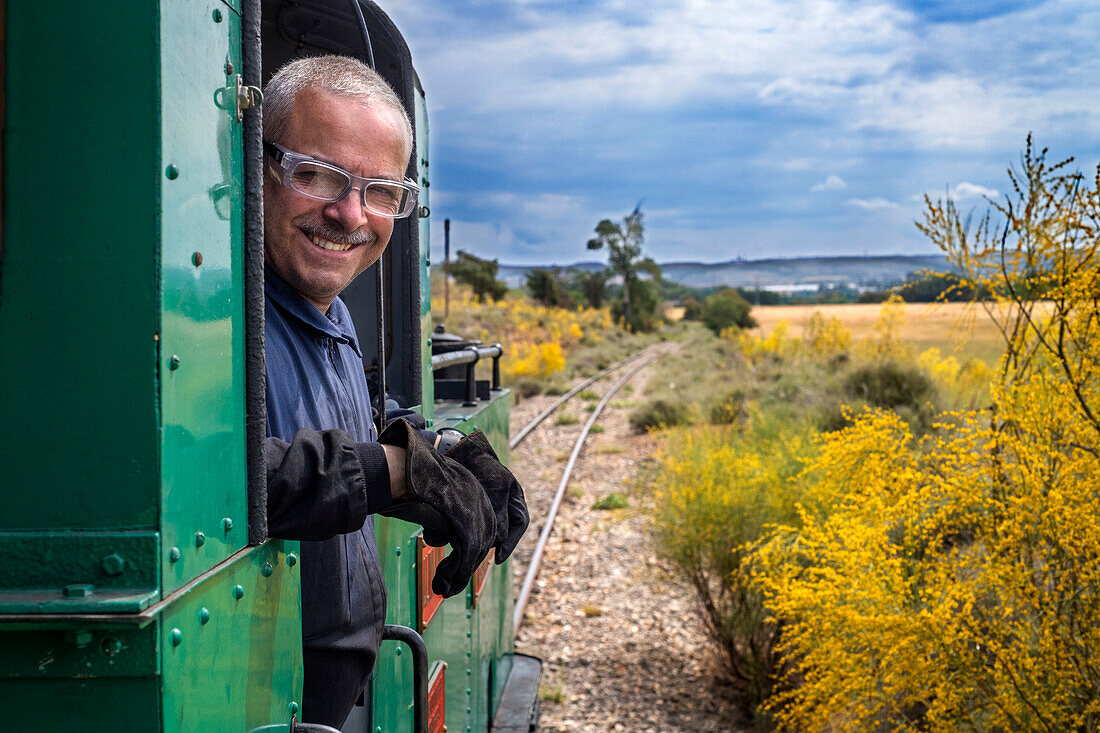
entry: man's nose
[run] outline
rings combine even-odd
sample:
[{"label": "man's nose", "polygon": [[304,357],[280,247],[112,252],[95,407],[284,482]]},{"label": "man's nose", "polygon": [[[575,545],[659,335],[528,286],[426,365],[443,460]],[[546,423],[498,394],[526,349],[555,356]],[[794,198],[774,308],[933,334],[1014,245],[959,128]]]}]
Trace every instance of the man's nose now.
[{"label": "man's nose", "polygon": [[369,214],[361,204],[361,194],[357,188],[353,188],[342,198],[336,201],[330,202],[325,206],[324,214],[342,226],[345,232],[353,232],[369,222]]}]

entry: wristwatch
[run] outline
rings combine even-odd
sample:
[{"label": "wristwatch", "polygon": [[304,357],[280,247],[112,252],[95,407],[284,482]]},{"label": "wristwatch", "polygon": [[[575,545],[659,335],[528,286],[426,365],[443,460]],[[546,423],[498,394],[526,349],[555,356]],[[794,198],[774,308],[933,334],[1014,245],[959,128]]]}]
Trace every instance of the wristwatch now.
[{"label": "wristwatch", "polygon": [[440,454],[445,454],[466,436],[463,432],[455,428],[443,428],[437,431],[437,439],[435,447]]}]

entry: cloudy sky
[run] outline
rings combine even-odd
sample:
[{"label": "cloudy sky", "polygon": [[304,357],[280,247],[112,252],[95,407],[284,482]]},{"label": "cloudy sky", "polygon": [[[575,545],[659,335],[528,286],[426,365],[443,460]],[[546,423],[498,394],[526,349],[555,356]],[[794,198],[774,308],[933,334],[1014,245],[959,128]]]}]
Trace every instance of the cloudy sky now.
[{"label": "cloudy sky", "polygon": [[382,4],[407,38],[429,102],[433,261],[442,261],[443,218],[452,220],[452,250],[462,249],[509,264],[564,264],[597,258],[584,247],[599,219],[623,217],[641,200],[647,217],[646,251],[659,261],[718,261],[811,255],[921,253],[934,252],[912,225],[922,212],[921,194],[952,195],[965,207],[984,206],[982,197],[1004,195],[1007,166],[1018,160],[1028,131],[1057,158],[1073,155],[1084,170],[1100,161],[1100,3],[1090,0],[406,0]]}]

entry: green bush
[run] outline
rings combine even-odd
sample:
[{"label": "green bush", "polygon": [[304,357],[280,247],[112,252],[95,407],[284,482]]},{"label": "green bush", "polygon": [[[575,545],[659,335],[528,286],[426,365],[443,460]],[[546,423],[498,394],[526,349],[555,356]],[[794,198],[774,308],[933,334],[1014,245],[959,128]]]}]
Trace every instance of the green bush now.
[{"label": "green bush", "polygon": [[618,493],[611,493],[594,502],[591,507],[594,510],[612,510],[625,508],[629,506],[628,500],[622,495]]},{"label": "green bush", "polygon": [[713,403],[709,410],[709,422],[716,425],[725,424],[732,424],[746,418],[745,407],[745,396],[743,391],[739,389],[731,392],[721,399]]},{"label": "green bush", "polygon": [[851,396],[861,399],[874,406],[889,409],[908,407],[917,411],[921,410],[926,402],[934,397],[934,389],[931,380],[918,368],[901,366],[893,362],[882,362],[861,367],[853,371],[846,379],[844,385],[845,391]]},{"label": "green bush", "polygon": [[727,289],[709,296],[704,300],[700,319],[706,327],[713,331],[716,335],[730,327],[745,328],[751,328],[756,326],[756,322],[750,315],[751,307],[749,303],[735,291],[731,289]]},{"label": "green bush", "polygon": [[629,417],[630,424],[637,432],[645,432],[646,430],[685,424],[689,422],[689,408],[681,402],[661,399],[657,399],[648,402],[637,408]]}]

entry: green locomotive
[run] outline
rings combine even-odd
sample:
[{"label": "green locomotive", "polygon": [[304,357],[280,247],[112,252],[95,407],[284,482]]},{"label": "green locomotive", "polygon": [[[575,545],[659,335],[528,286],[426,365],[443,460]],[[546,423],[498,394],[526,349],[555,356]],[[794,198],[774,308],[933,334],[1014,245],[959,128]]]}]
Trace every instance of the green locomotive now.
[{"label": "green locomotive", "polygon": [[[415,155],[407,174],[421,184],[420,218],[399,222],[377,278],[365,273],[344,295],[360,333],[368,376],[437,427],[481,428],[507,461],[510,395],[496,380],[475,380],[474,362],[499,358],[500,350],[464,344],[433,359],[429,290],[427,118],[423,92],[401,34],[375,4],[361,0],[358,8],[343,0],[168,0],[120,5],[0,0],[4,52],[3,79],[2,234],[0,238],[0,586],[0,703],[12,731],[196,731],[319,730],[301,723],[301,602],[296,543],[266,536],[263,466],[262,249],[259,118],[262,83],[279,65],[301,54],[339,53],[369,58],[402,98],[415,125]],[[376,517],[376,533],[389,593],[390,641],[384,641],[370,690],[344,731],[527,731],[534,727],[539,662],[513,653],[511,570],[487,557],[466,593],[445,601],[430,592],[430,574],[444,551],[424,546],[418,526]]]}]

